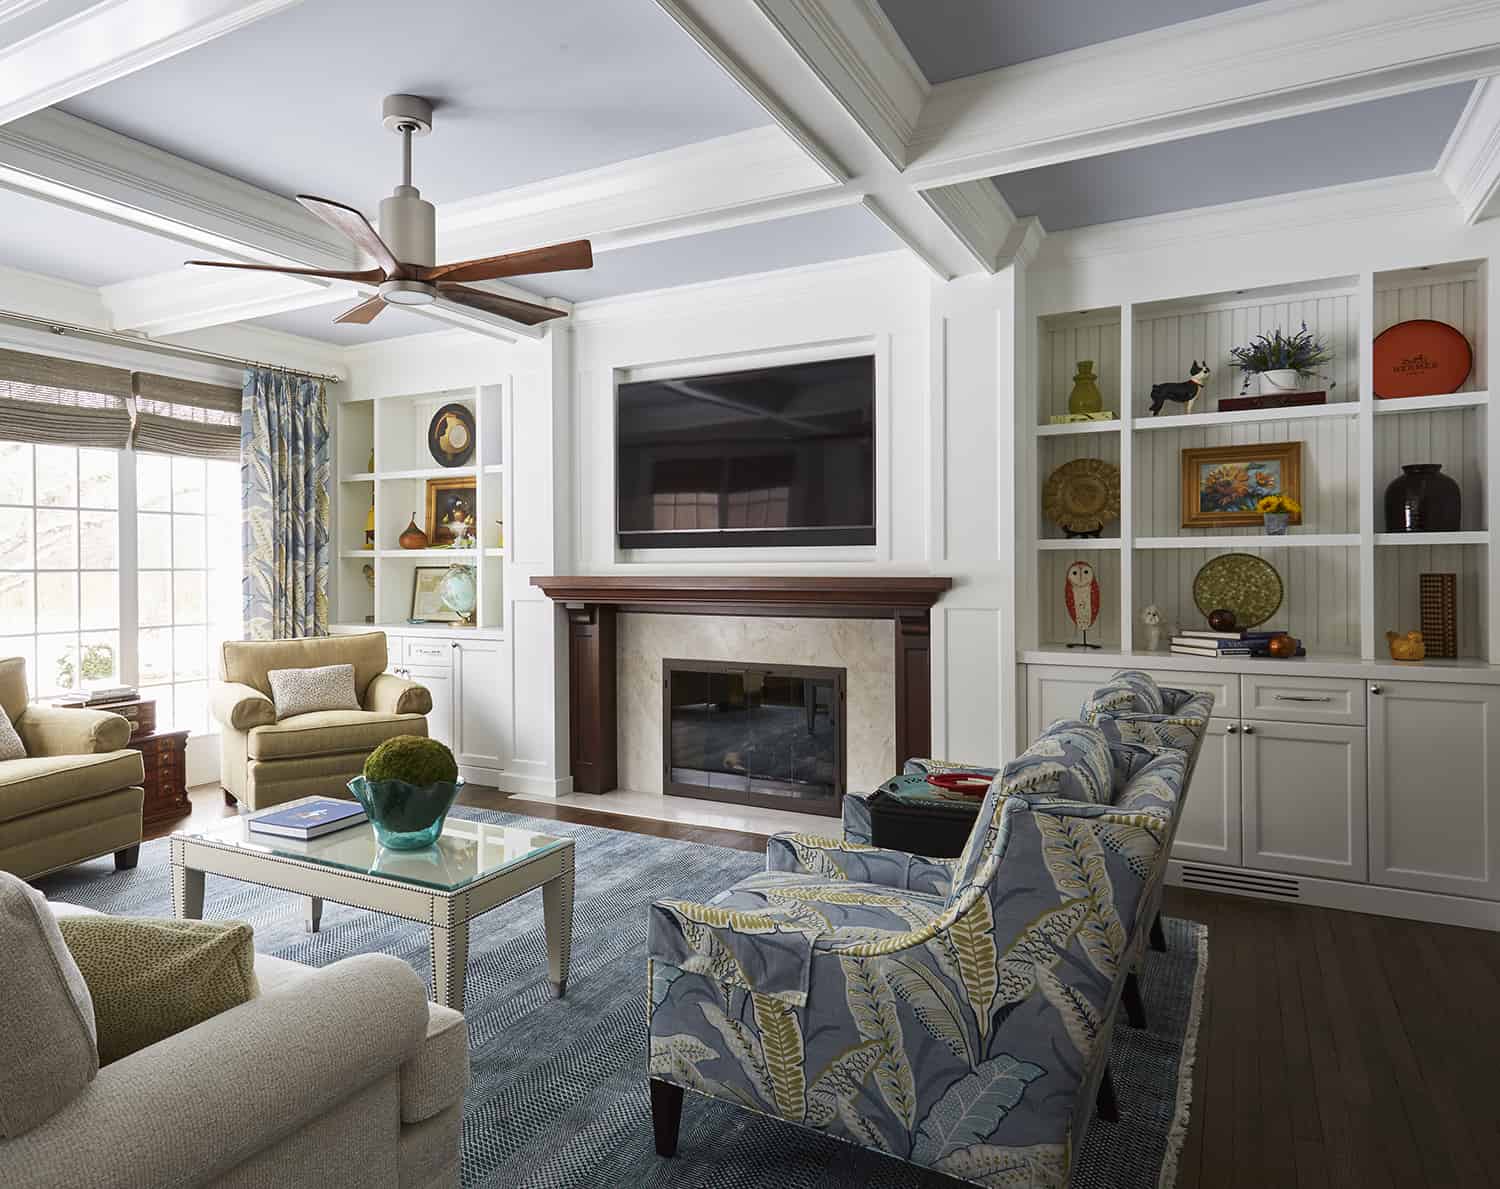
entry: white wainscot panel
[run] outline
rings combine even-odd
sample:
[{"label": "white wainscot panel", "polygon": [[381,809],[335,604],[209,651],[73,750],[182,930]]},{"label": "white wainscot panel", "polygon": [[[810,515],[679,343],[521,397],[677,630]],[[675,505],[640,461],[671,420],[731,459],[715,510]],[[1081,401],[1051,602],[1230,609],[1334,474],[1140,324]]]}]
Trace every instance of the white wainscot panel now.
[{"label": "white wainscot panel", "polygon": [[978,560],[992,564],[998,547],[998,479],[1004,469],[997,439],[1000,410],[995,391],[995,350],[996,316],[993,310],[979,310],[946,317],[942,324],[945,338],[944,387],[946,437],[943,450],[947,556],[954,560]]},{"label": "white wainscot panel", "polygon": [[944,617],[946,730],[946,759],[992,766],[1000,761],[1001,715],[1008,710],[1001,705],[998,661],[1001,611],[992,608],[938,607],[933,613]]},{"label": "white wainscot panel", "polygon": [[508,768],[531,777],[553,779],[557,774],[554,764],[557,727],[555,669],[557,660],[558,612],[551,600],[515,600],[510,604],[514,683],[510,704],[513,715],[513,739]]}]

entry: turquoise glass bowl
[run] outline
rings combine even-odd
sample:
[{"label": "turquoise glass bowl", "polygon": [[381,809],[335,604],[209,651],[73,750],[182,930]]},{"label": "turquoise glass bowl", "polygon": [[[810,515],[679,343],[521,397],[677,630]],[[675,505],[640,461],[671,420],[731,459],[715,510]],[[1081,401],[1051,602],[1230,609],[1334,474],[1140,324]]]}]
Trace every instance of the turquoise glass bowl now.
[{"label": "turquoise glass bowl", "polygon": [[462,779],[421,786],[395,779],[369,780],[361,775],[350,780],[347,787],[365,810],[373,826],[380,845],[396,850],[415,850],[432,846],[441,835],[447,814],[464,784]]}]

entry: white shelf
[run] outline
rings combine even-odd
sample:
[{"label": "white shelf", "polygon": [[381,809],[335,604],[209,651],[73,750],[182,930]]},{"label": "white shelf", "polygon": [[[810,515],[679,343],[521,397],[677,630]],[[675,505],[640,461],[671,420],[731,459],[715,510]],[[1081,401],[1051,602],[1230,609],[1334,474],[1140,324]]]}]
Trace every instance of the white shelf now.
[{"label": "white shelf", "polygon": [[1148,415],[1135,418],[1134,427],[1137,432],[1172,429],[1209,428],[1221,425],[1289,421],[1357,416],[1360,407],[1356,400],[1290,408],[1210,412],[1152,417]]},{"label": "white shelf", "polygon": [[1037,437],[1070,436],[1089,434],[1117,433],[1122,423],[1117,419],[1105,421],[1093,421],[1057,424],[1038,425],[1036,431]]},{"label": "white shelf", "polygon": [[340,480],[345,483],[368,482],[373,482],[378,476],[372,472],[362,472],[345,476]]},{"label": "white shelf", "polygon": [[336,634],[381,631],[406,635],[434,635],[495,640],[504,638],[503,628],[495,627],[463,627],[441,623],[412,623],[404,621],[373,623],[342,622],[330,624],[330,630]]},{"label": "white shelf", "polygon": [[503,547],[489,547],[484,550],[484,556],[488,558],[502,558],[506,555]]},{"label": "white shelf", "polygon": [[1432,396],[1382,399],[1376,399],[1373,404],[1374,414],[1385,415],[1462,409],[1487,406],[1489,402],[1489,391],[1479,391]]},{"label": "white shelf", "polygon": [[[375,551],[380,558],[404,558],[436,560],[445,559],[472,560],[477,557],[478,551],[474,549],[454,549],[442,548],[408,549],[395,548],[397,549],[383,549]],[[362,551],[367,555],[371,551]]]},{"label": "white shelf", "polygon": [[483,472],[488,475],[495,475],[502,474],[504,470],[503,464],[490,464],[483,467]]},{"label": "white shelf", "polygon": [[474,466],[466,467],[443,467],[421,468],[405,470],[379,471],[372,477],[384,480],[411,480],[437,478],[474,478],[479,473]]},{"label": "white shelf", "polygon": [[1412,678],[1419,673],[1422,680],[1485,684],[1500,684],[1500,666],[1492,666],[1481,658],[1431,659],[1420,662],[1395,662],[1387,656],[1365,659],[1351,653],[1320,649],[1310,650],[1308,656],[1295,658],[1243,657],[1212,658],[1138,649],[1128,653],[1110,645],[1099,651],[1067,648],[1060,642],[1051,642],[1020,652],[1021,663],[1037,665],[1088,666],[1107,670],[1134,668],[1196,672],[1289,673],[1301,676],[1345,677],[1363,680]]},{"label": "white shelf", "polygon": [[1305,547],[1356,547],[1361,543],[1359,534],[1289,534],[1277,536],[1262,534],[1235,535],[1148,537],[1137,538],[1134,543],[1136,548],[1158,550],[1181,549],[1227,549]]},{"label": "white shelf", "polygon": [[1423,546],[1446,545],[1488,545],[1490,541],[1489,531],[1462,531],[1456,532],[1396,533],[1376,533],[1374,543],[1378,546]]},{"label": "white shelf", "polygon": [[1037,540],[1037,549],[1045,551],[1062,551],[1119,550],[1123,544],[1119,538],[1046,538]]}]

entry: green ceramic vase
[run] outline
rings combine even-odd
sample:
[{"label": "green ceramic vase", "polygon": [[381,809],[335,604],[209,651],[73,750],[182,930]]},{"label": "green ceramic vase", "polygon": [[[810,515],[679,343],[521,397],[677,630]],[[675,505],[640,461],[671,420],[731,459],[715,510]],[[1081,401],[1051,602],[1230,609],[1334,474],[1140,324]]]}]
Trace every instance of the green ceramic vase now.
[{"label": "green ceramic vase", "polygon": [[1077,361],[1074,382],[1068,401],[1068,410],[1070,414],[1079,415],[1097,413],[1103,410],[1103,399],[1093,371],[1093,360]]}]

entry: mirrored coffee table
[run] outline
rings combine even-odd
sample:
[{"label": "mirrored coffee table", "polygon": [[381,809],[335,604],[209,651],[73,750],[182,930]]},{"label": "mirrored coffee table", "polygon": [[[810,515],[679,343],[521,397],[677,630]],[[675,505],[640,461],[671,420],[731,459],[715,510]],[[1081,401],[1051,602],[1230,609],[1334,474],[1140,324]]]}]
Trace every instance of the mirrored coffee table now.
[{"label": "mirrored coffee table", "polygon": [[248,817],[237,817],[176,832],[170,838],[174,913],[179,918],[202,918],[206,873],[307,896],[307,926],[315,932],[320,924],[322,900],[387,914],[429,926],[435,1002],[463,1011],[470,921],[487,911],[541,887],[550,981],[559,998],[565,993],[570,960],[574,883],[574,840],[521,829],[449,818],[436,845],[420,851],[397,851],[380,847],[368,822],[305,842],[250,832]]}]

